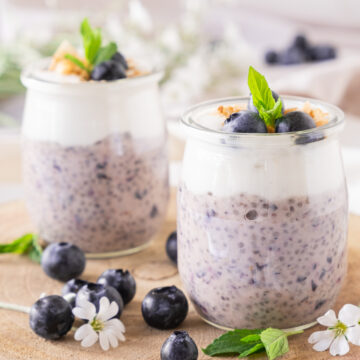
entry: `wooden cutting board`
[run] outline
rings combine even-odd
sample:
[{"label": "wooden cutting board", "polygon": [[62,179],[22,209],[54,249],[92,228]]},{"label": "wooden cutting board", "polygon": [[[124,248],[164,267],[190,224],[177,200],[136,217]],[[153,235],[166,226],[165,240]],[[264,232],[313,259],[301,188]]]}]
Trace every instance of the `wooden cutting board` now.
[{"label": "wooden cutting board", "polygon": [[[89,260],[82,278],[93,282],[107,268],[128,268],[136,278],[138,289],[135,299],[125,308],[122,318],[127,330],[126,335],[127,341],[116,348],[103,353],[98,344],[85,350],[73,338],[73,334],[69,333],[62,341],[46,341],[33,333],[28,324],[28,315],[0,309],[0,360],[7,360],[63,360],[67,359],[86,360],[98,359],[107,360],[160,360],[160,349],[162,344],[172,331],[162,331],[150,328],[143,321],[140,308],[142,299],[149,290],[159,286],[174,285],[182,287],[176,268],[167,258],[164,247],[168,234],[175,229],[175,196],[173,192],[166,222],[150,247],[140,253],[130,256],[105,260]],[[27,306],[32,305],[42,292],[59,295],[63,284],[47,277],[39,266],[24,258],[16,255],[0,255],[0,300]],[[346,283],[335,308],[336,312],[345,303],[360,304],[360,217],[351,216],[349,232],[349,270]],[[34,230],[28,217],[25,206],[21,201],[0,206],[0,242],[8,242],[23,234]],[[204,347],[223,332],[204,323],[197,315],[191,305],[188,317],[179,328],[187,330],[199,347],[199,359],[211,359],[201,353],[200,347]],[[308,330],[303,334],[290,338],[290,352],[281,359],[286,360],[295,359],[308,360],[323,360],[332,358],[328,352],[316,353],[307,342],[308,336],[318,327]],[[360,347],[351,346],[350,353],[340,359],[360,359]],[[262,355],[255,358],[263,360],[267,357]]]}]

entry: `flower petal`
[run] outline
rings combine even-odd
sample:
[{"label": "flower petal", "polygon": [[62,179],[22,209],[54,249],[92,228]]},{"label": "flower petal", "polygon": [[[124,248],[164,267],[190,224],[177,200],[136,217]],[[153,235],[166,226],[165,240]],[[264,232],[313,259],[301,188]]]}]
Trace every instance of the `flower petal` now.
[{"label": "flower petal", "polygon": [[107,330],[109,331],[106,331],[110,344],[113,348],[119,347],[117,346],[119,345],[117,337],[112,330]]},{"label": "flower petal", "polygon": [[89,335],[90,335],[90,333],[94,331],[90,324],[85,324],[83,325],[77,329],[74,335],[74,339],[78,341],[82,340]]},{"label": "flower petal", "polygon": [[340,321],[344,323],[345,325],[349,326],[353,326],[358,324],[360,319],[360,307],[351,304],[347,304],[343,306],[339,312],[338,316]]},{"label": "flower petal", "polygon": [[337,337],[336,337],[330,347],[330,354],[334,356],[339,355],[345,355],[348,351],[349,353],[349,345],[344,335],[342,335]]},{"label": "flower petal", "polygon": [[107,351],[109,348],[109,341],[107,333],[105,331],[101,331],[99,334],[99,339],[101,348],[105,351]]},{"label": "flower petal", "polygon": [[87,304],[89,304],[86,308],[84,307],[74,307],[72,311],[75,316],[81,319],[92,321],[96,314],[96,309],[94,305],[90,303]]},{"label": "flower petal", "polygon": [[324,351],[328,349],[332,341],[334,340],[335,336],[335,332],[331,330],[327,330],[323,331],[319,331],[315,332],[309,337],[308,341],[310,344],[314,344],[313,349],[317,351]]},{"label": "flower petal", "polygon": [[117,319],[111,319],[105,322],[105,328],[111,328],[115,329],[116,332],[124,333],[125,331],[125,327],[121,320]]},{"label": "flower petal", "polygon": [[356,345],[360,346],[360,326],[358,325],[347,329],[346,334],[345,334],[350,342],[355,345]]},{"label": "flower petal", "polygon": [[321,316],[322,317],[317,318],[317,322],[322,325],[328,327],[334,326],[336,325],[338,320],[337,320],[335,312],[332,310],[330,310],[326,312],[325,315]]},{"label": "flower petal", "polygon": [[108,302],[107,307],[105,305],[102,310],[101,307],[101,302],[100,304],[100,308],[99,312],[97,316],[98,319],[105,322],[106,321],[109,319],[113,318],[118,312],[119,308],[118,304],[114,301],[110,304],[108,299],[104,297],[101,299],[107,299]]},{"label": "flower petal", "polygon": [[90,334],[85,337],[81,343],[82,346],[85,347],[89,347],[93,345],[97,342],[98,338],[98,334],[93,330]]}]

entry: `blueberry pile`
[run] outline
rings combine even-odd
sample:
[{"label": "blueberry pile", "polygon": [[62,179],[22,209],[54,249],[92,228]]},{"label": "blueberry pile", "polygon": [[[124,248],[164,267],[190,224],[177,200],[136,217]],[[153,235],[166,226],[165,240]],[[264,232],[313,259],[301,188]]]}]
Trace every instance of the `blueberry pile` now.
[{"label": "blueberry pile", "polygon": [[128,65],[126,60],[124,56],[120,53],[116,52],[110,60],[104,61],[100,63],[94,67],[91,73],[91,79],[97,81],[104,80],[109,81],[126,78],[126,70],[128,69]]},{"label": "blueberry pile", "polygon": [[282,51],[278,51],[272,50],[267,51],[265,55],[265,59],[266,63],[271,64],[290,65],[303,63],[308,62],[314,62],[328,60],[336,58],[336,50],[334,46],[328,45],[315,45],[311,44],[307,38],[302,34],[298,34],[295,38],[289,47]]}]

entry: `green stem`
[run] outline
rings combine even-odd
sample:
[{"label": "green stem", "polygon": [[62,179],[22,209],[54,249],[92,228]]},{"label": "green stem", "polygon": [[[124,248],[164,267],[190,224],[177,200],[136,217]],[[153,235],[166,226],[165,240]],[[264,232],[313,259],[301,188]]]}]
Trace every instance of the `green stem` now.
[{"label": "green stem", "polygon": [[287,336],[290,336],[303,333],[305,331],[303,330],[296,330],[298,331],[293,331],[285,332]]},{"label": "green stem", "polygon": [[28,314],[30,311],[30,307],[23,306],[9,303],[1,302],[0,303],[0,308],[8,310],[11,310],[26,313]]}]

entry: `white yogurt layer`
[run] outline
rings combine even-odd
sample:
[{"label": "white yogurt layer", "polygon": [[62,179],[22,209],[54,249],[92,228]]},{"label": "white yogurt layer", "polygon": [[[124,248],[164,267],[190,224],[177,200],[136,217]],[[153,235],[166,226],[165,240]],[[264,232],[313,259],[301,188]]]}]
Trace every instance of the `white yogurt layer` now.
[{"label": "white yogurt layer", "polygon": [[27,94],[24,112],[23,129],[23,136],[34,140],[55,142],[65,146],[84,146],[93,144],[111,134],[128,132],[135,138],[144,138],[162,136],[165,130],[161,109],[158,89],[159,73],[136,78],[124,79],[111,82],[79,82],[72,76],[59,76],[59,74],[43,71],[38,65],[35,70],[25,72],[22,79],[27,89]]},{"label": "white yogurt layer", "polygon": [[[264,140],[260,137],[252,141],[251,148],[246,146],[240,147],[225,146],[221,144],[204,141],[194,137],[190,133],[185,151],[182,173],[182,179],[188,189],[197,194],[212,193],[216,196],[223,197],[243,193],[261,196],[271,200],[277,200],[295,196],[302,196],[318,194],[337,189],[344,184],[341,155],[338,142],[336,136],[332,136],[324,140],[304,145],[263,146]],[[224,119],[215,113],[214,109],[208,110],[206,114],[199,114],[195,121],[203,125],[217,130],[221,128]]]}]

